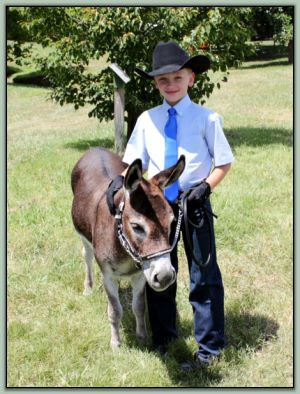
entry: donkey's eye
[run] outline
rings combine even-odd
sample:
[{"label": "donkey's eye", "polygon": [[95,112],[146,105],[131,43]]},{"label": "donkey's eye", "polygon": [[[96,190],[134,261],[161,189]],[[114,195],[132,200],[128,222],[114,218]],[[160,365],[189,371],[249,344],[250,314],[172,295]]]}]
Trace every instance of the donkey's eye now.
[{"label": "donkey's eye", "polygon": [[140,236],[144,236],[145,235],[145,231],[143,227],[137,223],[131,222],[133,223],[130,223],[133,230],[136,234]]}]

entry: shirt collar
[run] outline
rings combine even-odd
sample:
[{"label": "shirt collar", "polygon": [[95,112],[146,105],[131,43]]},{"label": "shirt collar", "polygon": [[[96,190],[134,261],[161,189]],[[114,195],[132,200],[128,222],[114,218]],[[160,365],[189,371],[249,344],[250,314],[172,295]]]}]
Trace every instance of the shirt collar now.
[{"label": "shirt collar", "polygon": [[[186,109],[187,109],[191,102],[189,95],[188,94],[180,100],[174,107],[175,108],[177,113],[181,116]],[[164,100],[162,106],[162,108],[166,113],[170,107],[171,109],[171,106]]]}]

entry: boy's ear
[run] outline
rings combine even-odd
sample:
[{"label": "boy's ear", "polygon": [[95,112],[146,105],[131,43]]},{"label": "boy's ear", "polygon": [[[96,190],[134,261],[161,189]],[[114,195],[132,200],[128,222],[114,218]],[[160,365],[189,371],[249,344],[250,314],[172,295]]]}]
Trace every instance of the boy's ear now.
[{"label": "boy's ear", "polygon": [[189,77],[189,82],[188,86],[191,87],[192,87],[195,81],[195,80],[196,75],[195,74],[192,70],[191,73]]}]

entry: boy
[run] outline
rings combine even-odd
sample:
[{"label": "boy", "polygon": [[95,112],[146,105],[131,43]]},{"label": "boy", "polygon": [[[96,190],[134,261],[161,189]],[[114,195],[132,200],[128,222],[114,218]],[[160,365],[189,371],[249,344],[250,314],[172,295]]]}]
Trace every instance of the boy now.
[{"label": "boy", "polygon": [[[180,155],[184,154],[186,158],[186,167],[178,182],[165,189],[165,195],[175,212],[179,194],[191,190],[188,196],[188,217],[194,224],[188,223],[189,238],[182,228],[184,245],[188,260],[190,277],[190,289],[189,300],[193,308],[195,337],[199,347],[194,356],[196,363],[207,366],[214,357],[218,356],[225,345],[224,332],[224,293],[221,275],[216,258],[213,222],[211,215],[202,213],[211,211],[209,199],[211,192],[222,180],[229,170],[233,159],[233,155],[222,129],[220,118],[216,113],[192,102],[188,95],[188,88],[193,86],[195,75],[207,71],[210,66],[210,60],[205,56],[200,55],[190,58],[184,50],[174,42],[159,42],[153,53],[153,69],[150,73],[137,69],[141,76],[153,79],[156,87],[164,99],[163,104],[144,112],[139,118],[126,148],[123,161],[129,164],[136,158],[141,158],[144,171],[148,170],[149,178],[175,163]],[[157,350],[164,354],[168,343],[177,338],[176,319],[176,283],[163,292],[157,293],[147,285],[146,290],[150,323],[152,331],[153,344]],[[117,177],[110,186],[110,192],[121,187],[123,177]],[[177,272],[178,269],[177,247],[171,253],[172,264]],[[209,263],[203,267],[200,262],[206,262],[210,253]],[[188,250],[191,241],[193,250]]]}]

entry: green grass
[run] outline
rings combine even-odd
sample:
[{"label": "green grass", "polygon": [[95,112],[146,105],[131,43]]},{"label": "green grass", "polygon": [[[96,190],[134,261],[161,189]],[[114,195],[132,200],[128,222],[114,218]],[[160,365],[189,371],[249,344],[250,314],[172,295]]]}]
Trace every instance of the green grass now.
[{"label": "green grass", "polygon": [[188,272],[183,250],[180,246],[180,267],[178,283],[178,302],[180,340],[172,345],[168,358],[162,359],[148,348],[140,349],[134,336],[134,321],[130,308],[130,288],[126,282],[121,285],[121,296],[125,311],[122,327],[123,346],[119,352],[113,353],[109,347],[110,331],[106,313],[106,296],[96,267],[97,284],[93,296],[86,298],[82,296],[84,273],[80,241],[73,228],[70,215],[72,196],[70,185],[70,173],[76,161],[89,146],[101,145],[113,149],[113,122],[101,123],[87,116],[87,107],[75,112],[71,106],[59,107],[47,99],[48,89],[8,85],[8,304],[7,385],[13,387],[28,386],[79,387],[291,387],[293,383],[292,366],[293,338],[292,283],[292,173],[293,169],[292,140],[293,115],[292,110],[292,67],[273,60],[247,63],[240,69],[232,71],[228,82],[208,100],[207,105],[222,114],[226,133],[233,148],[236,160],[230,173],[214,193],[212,199],[215,211],[220,216],[216,222],[217,250],[225,287],[226,330],[228,345],[220,360],[205,371],[182,372],[178,364],[191,358],[196,346],[193,336],[192,312],[188,300]]}]

